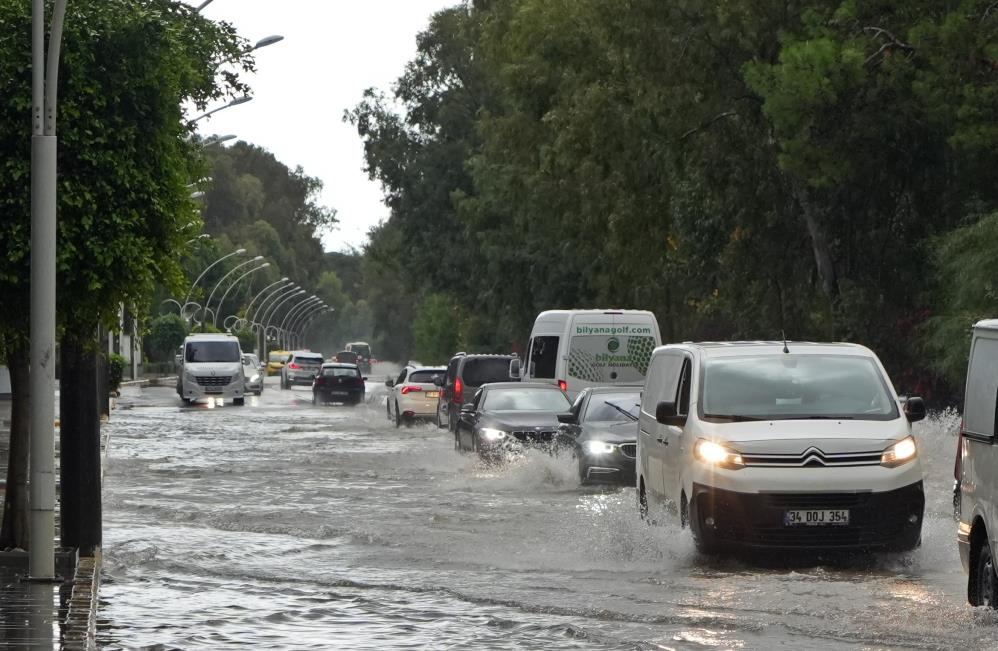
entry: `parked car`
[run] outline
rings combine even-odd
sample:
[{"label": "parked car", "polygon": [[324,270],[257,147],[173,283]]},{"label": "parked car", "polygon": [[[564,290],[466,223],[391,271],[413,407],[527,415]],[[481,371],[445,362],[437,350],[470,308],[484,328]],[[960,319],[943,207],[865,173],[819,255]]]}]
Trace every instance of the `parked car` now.
[{"label": "parked car", "polygon": [[459,352],[450,360],[444,377],[437,382],[441,390],[437,406],[436,422],[439,428],[447,427],[452,433],[456,432],[456,427],[462,406],[472,400],[478,388],[487,383],[509,382],[510,362],[517,357],[513,355],[473,354]]},{"label": "parked car", "polygon": [[206,398],[229,400],[236,405],[244,405],[245,380],[243,374],[242,355],[238,339],[232,335],[222,334],[195,334],[185,338],[183,355],[181,361],[181,370],[178,376],[177,393],[187,405]]},{"label": "parked car", "polygon": [[313,381],[324,361],[322,354],[306,351],[292,351],[290,360],[281,370],[281,389],[289,389],[295,385],[312,385]]},{"label": "parked car", "polygon": [[276,375],[280,375],[283,368],[291,358],[292,353],[290,351],[278,350],[269,352],[266,371],[268,376]]},{"label": "parked car", "polygon": [[510,454],[515,454],[530,446],[541,446],[550,447],[556,444],[560,421],[558,417],[567,418],[572,405],[566,394],[556,386],[540,383],[501,382],[485,384],[475,394],[472,401],[462,407],[455,434],[455,449],[475,451],[485,460],[500,461]]},{"label": "parked car", "polygon": [[581,391],[572,405],[570,422],[562,427],[561,431],[574,450],[578,463],[581,484],[613,482],[633,485],[635,478],[635,461],[637,442],[637,425],[640,402],[640,390],[632,387],[589,387]]},{"label": "parked car", "polygon": [[435,381],[443,378],[446,372],[446,367],[405,366],[396,378],[387,380],[386,385],[390,390],[386,402],[387,416],[398,428],[404,422],[411,422],[418,418],[435,418],[440,390]]},{"label": "parked car", "polygon": [[312,384],[313,404],[336,402],[353,405],[359,404],[365,400],[367,377],[363,377],[357,365],[336,363],[323,363],[314,378]]},{"label": "parked car", "polygon": [[339,352],[334,356],[333,361],[339,363],[358,364],[358,354],[353,352],[344,350]]},{"label": "parked car", "polygon": [[655,314],[641,310],[597,310],[552,310],[539,313],[532,328],[525,363],[518,360],[511,364],[510,375],[526,381],[556,384],[573,398],[584,388],[592,386],[642,386],[652,351],[662,343]]},{"label": "parked car", "polygon": [[254,394],[258,396],[261,395],[264,388],[264,372],[258,357],[255,354],[245,353],[242,356],[243,373],[245,380],[245,392]]},{"label": "parked car", "polygon": [[703,552],[756,549],[853,551],[862,550],[907,551],[919,545],[924,508],[923,469],[910,423],[925,417],[925,407],[920,397],[899,400],[878,357],[859,345],[770,342],[673,344],[655,350],[642,396],[637,457],[637,486],[641,513],[646,516],[650,501],[662,501],[677,506],[682,524],[691,528],[696,546]]},{"label": "parked car", "polygon": [[345,350],[357,354],[357,363],[361,370],[368,373],[371,371],[372,355],[370,345],[366,342],[353,342],[345,344]]},{"label": "parked car", "polygon": [[961,562],[968,575],[968,600],[971,605],[998,607],[998,575],[996,571],[995,551],[998,547],[998,449],[996,445],[996,413],[998,393],[998,320],[979,321],[974,327],[966,382],[963,421],[960,432],[955,466],[956,494],[957,538]]}]

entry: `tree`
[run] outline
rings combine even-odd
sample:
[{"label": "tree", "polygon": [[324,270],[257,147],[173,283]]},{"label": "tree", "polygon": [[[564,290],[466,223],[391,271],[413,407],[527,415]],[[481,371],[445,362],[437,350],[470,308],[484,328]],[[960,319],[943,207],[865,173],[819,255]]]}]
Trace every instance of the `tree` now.
[{"label": "tree", "polygon": [[186,322],[178,314],[171,313],[158,316],[151,321],[149,333],[143,339],[151,359],[159,362],[172,361],[174,355],[183,342],[188,333]]},{"label": "tree", "polygon": [[[197,146],[190,143],[181,105],[188,101],[199,107],[246,90],[234,72],[216,77],[220,61],[250,67],[244,43],[228,25],[211,22],[184,4],[171,0],[83,0],[74,4],[65,30],[60,78],[58,285],[58,315],[64,378],[76,370],[88,377],[96,353],[95,336],[99,322],[112,325],[120,305],[145,306],[157,281],[176,287],[181,277],[177,255],[199,219],[186,185],[204,173]],[[0,180],[0,203],[6,216],[0,225],[0,300],[5,308],[0,318],[0,330],[14,382],[13,413],[24,413],[25,387],[29,267],[29,162],[30,120],[25,119],[30,102],[30,3],[4,0],[0,2],[0,21],[9,37],[0,43],[0,147],[8,154]],[[0,547],[26,547],[25,509],[26,419],[12,418],[11,453]],[[94,453],[86,424],[79,424],[71,410],[62,409],[62,467],[71,467],[80,444],[91,461]],[[72,490],[63,480],[63,513],[73,510],[75,500],[92,501],[92,493]],[[62,519],[63,532],[73,525]],[[94,386],[92,381],[73,386]]]}]

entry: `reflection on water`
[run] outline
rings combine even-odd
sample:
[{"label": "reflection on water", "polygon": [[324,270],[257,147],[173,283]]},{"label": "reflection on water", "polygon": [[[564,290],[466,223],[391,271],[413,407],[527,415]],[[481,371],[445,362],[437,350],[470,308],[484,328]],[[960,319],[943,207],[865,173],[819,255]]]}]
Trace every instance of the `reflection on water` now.
[{"label": "reflection on water", "polygon": [[179,408],[169,390],[148,391],[110,423],[112,447],[106,487],[105,584],[102,588],[105,648],[343,648],[366,649],[446,647],[475,649],[568,648],[993,648],[998,645],[998,628],[964,602],[965,579],[957,557],[948,486],[958,417],[952,413],[918,424],[917,435],[926,458],[927,511],[922,548],[907,556],[886,555],[833,564],[760,564],[732,558],[703,559],[670,515],[651,528],[637,517],[634,489],[580,488],[572,461],[534,452],[499,470],[453,450],[452,436],[428,424],[398,429],[386,421],[382,393],[369,383],[370,404],[352,408],[311,406],[308,390],[282,391],[269,384],[261,399],[210,411]]},{"label": "reflection on water", "polygon": [[34,583],[23,580],[20,572],[7,568],[0,567],[0,647],[23,649],[56,649],[61,638],[61,624],[65,618],[71,590],[71,584]]}]

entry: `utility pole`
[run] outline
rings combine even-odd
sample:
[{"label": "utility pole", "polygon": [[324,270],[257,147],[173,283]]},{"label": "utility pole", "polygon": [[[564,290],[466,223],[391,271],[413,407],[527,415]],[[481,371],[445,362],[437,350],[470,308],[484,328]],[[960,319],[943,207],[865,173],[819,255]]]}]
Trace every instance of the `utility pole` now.
[{"label": "utility pole", "polygon": [[45,49],[45,0],[32,0],[32,118],[31,173],[30,348],[30,409],[29,578],[40,581],[54,581],[54,516],[55,494],[54,451],[54,407],[56,298],[57,158],[56,115],[59,59],[67,0],[55,0],[46,56]]}]

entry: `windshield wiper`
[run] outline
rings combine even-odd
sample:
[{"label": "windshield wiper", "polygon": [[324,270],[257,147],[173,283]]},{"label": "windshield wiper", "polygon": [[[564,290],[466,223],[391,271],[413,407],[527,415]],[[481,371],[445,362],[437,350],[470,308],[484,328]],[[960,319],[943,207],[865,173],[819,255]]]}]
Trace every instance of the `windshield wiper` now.
[{"label": "windshield wiper", "polygon": [[636,421],[639,419],[626,410],[617,405],[612,403],[608,401],[604,401],[604,405],[605,404],[613,408],[628,418],[632,421]]},{"label": "windshield wiper", "polygon": [[734,414],[704,414],[705,419],[706,418],[725,419],[734,422],[745,422],[767,420],[769,420],[764,418]]},{"label": "windshield wiper", "polygon": [[773,420],[854,420],[856,417],[851,416],[821,415],[801,415],[797,416],[787,416],[775,418]]}]

